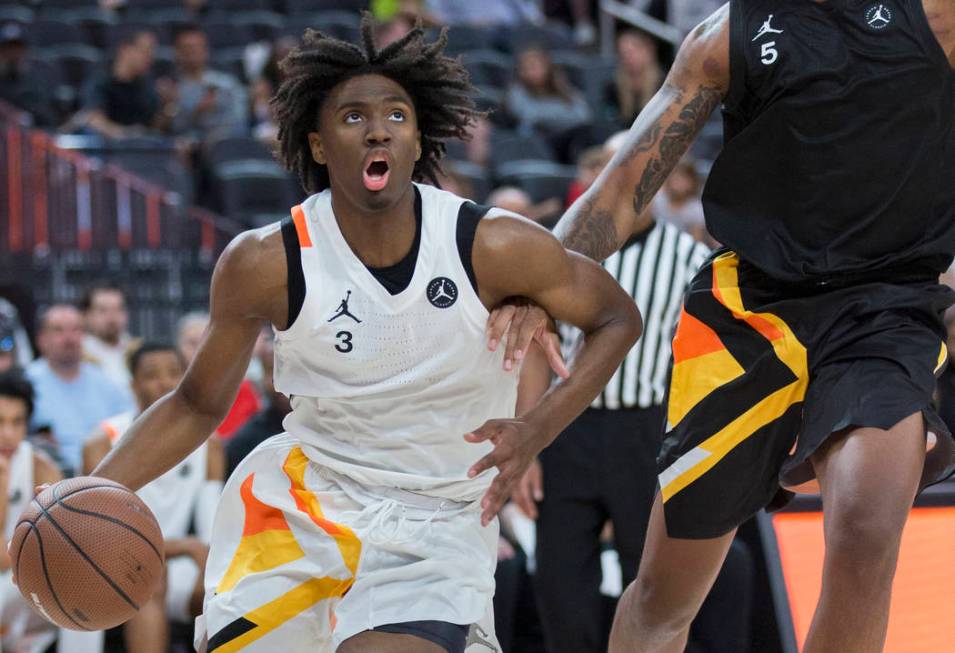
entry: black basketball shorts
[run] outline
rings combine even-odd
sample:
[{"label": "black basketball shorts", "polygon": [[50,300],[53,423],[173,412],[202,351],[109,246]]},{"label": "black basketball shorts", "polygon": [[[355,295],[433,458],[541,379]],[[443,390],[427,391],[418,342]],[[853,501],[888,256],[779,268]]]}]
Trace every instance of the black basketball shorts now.
[{"label": "black basketball shorts", "polygon": [[659,458],[659,481],[669,536],[681,538],[710,538],[725,534],[767,505],[785,502],[785,488],[799,485],[815,478],[809,458],[830,435],[851,426],[888,429],[912,413],[923,412],[927,431],[934,434],[922,477],[923,487],[946,477],[955,469],[953,438],[931,405],[936,379],[948,360],[942,314],[955,300],[955,294],[930,276],[872,275],[797,286],[774,281],[730,251],[722,250],[711,257],[691,283],[673,343],[673,362],[668,397],[666,435]]}]

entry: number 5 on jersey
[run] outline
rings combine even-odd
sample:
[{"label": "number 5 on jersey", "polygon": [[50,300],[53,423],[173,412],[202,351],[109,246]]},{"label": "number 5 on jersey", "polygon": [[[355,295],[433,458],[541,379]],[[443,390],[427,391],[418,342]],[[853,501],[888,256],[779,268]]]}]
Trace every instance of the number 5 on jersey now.
[{"label": "number 5 on jersey", "polygon": [[771,65],[777,61],[779,56],[775,41],[768,41],[770,42],[763,43],[761,47],[761,60],[764,65]]},{"label": "number 5 on jersey", "polygon": [[341,331],[336,334],[336,338],[340,341],[335,346],[336,350],[342,353],[348,353],[352,351],[354,347],[352,341],[353,333],[346,331]]}]

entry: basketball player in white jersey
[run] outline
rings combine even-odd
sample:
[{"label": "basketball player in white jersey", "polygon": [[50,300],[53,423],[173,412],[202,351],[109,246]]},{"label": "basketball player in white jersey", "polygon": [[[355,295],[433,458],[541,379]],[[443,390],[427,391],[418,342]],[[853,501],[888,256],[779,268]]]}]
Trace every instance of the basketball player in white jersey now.
[{"label": "basketball player in white jersey", "polygon": [[33,389],[29,382],[16,371],[8,371],[0,375],[0,522],[3,526],[2,536],[5,540],[0,543],[0,644],[0,650],[10,653],[38,653],[45,650],[56,638],[56,628],[33,611],[23,599],[11,580],[11,556],[6,547],[13,536],[19,516],[33,496],[35,485],[56,482],[62,478],[61,472],[48,456],[31,445],[26,439],[29,421],[33,408]]},{"label": "basketball player in white jersey", "polygon": [[[205,568],[213,515],[221,492],[224,473],[224,450],[217,438],[210,438],[166,473],[136,491],[156,517],[163,533],[167,563],[165,590],[142,608],[133,619],[124,625],[124,640],[128,653],[164,653],[168,647],[168,620],[190,623],[201,612],[203,593],[202,574]],[[139,413],[173,390],[182,378],[186,366],[175,346],[158,343],[145,343],[136,348],[129,357],[132,390],[139,408],[107,419],[85,444],[83,450],[84,473],[88,475],[124,435]],[[195,522],[196,535],[189,535],[190,525]]]},{"label": "basketball player in white jersey", "polygon": [[[489,618],[497,547],[497,522],[482,523],[480,501],[495,473],[468,476],[468,468],[493,447],[464,441],[486,437],[520,461],[559,433],[598,393],[640,333],[640,316],[632,300],[599,265],[564,250],[548,231],[520,217],[477,205],[411,179],[434,178],[447,138],[463,136],[476,115],[467,76],[460,63],[443,55],[444,39],[428,45],[420,28],[379,51],[370,18],[364,19],[362,45],[344,43],[311,31],[283,63],[288,78],[274,99],[282,157],[314,195],[292,211],[293,219],[241,235],[223,252],[212,281],[210,326],[181,384],[139,418],[95,472],[136,489],[166,471],[206,439],[226,412],[247,367],[263,319],[276,326],[274,387],[291,397],[292,411],[283,424],[288,432],[263,443],[231,475],[217,513],[206,577],[206,607],[196,627],[199,650],[302,653],[498,651]],[[518,366],[505,364],[503,352],[489,352],[484,333],[489,308],[510,296],[526,296],[586,333],[586,342],[569,376],[519,419],[514,419]],[[497,469],[503,493],[519,478],[510,463]]]}]

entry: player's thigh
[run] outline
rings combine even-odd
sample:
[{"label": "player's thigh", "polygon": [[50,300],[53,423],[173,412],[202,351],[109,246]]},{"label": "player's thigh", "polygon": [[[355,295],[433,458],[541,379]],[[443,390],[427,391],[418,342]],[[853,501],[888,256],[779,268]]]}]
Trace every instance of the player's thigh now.
[{"label": "player's thigh", "polygon": [[718,537],[706,539],[682,539],[670,537],[667,533],[662,502],[658,493],[651,513],[650,524],[637,578],[635,585],[639,607],[677,619],[687,615],[692,616],[697,612],[719,573],[735,534],[735,529]]},{"label": "player's thigh", "polygon": [[851,428],[833,436],[812,456],[812,463],[820,483],[825,509],[826,535],[830,543],[845,539],[849,546],[861,544],[859,537],[877,541],[887,538],[896,539],[901,532],[918,488],[924,466],[926,437],[924,421],[921,412],[907,417],[889,429],[867,428]]},{"label": "player's thigh", "polygon": [[446,648],[423,638],[408,634],[387,633],[371,631],[365,631],[348,639],[338,647],[336,653],[449,653]]}]

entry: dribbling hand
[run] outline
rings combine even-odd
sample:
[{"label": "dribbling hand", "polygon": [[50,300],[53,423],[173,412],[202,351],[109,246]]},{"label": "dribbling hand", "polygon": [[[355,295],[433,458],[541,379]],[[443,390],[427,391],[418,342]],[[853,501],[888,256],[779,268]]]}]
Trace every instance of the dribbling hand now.
[{"label": "dribbling hand", "polygon": [[554,372],[564,379],[570,376],[562,357],[558,338],[549,315],[541,307],[520,298],[515,298],[500,305],[492,311],[487,323],[488,347],[489,351],[496,351],[500,343],[506,338],[504,369],[511,372],[515,364],[523,359],[532,341],[536,341],[542,348],[550,366]]},{"label": "dribbling hand", "polygon": [[467,442],[478,443],[489,441],[494,444],[494,449],[471,467],[467,477],[472,478],[485,471],[496,467],[499,471],[481,501],[482,512],[481,521],[484,526],[490,523],[509,498],[516,483],[521,480],[530,465],[536,458],[544,443],[538,432],[526,421],[519,419],[495,419],[487,422],[479,428],[464,436]]}]

